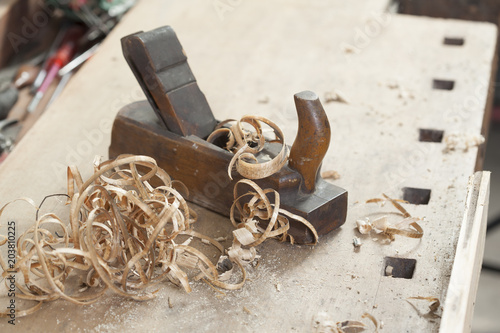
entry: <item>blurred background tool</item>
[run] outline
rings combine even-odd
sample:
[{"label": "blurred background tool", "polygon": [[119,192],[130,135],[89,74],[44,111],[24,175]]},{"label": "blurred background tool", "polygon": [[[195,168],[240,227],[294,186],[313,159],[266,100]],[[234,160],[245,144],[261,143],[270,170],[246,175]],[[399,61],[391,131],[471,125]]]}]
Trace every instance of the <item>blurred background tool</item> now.
[{"label": "blurred background tool", "polygon": [[5,88],[0,91],[0,120],[5,119],[8,115],[10,111],[15,104],[18,100],[19,94],[19,90],[33,83],[39,71],[39,68],[35,66],[26,64],[20,67],[16,76],[14,79],[14,82],[8,84]]},{"label": "blurred background tool", "polygon": [[90,48],[88,50],[81,54],[76,57],[65,66],[59,70],[58,75],[62,77],[76,69],[95,54],[101,43],[97,43]]},{"label": "blurred background tool", "polygon": [[49,59],[46,70],[47,73],[41,85],[37,90],[35,96],[26,110],[30,113],[34,111],[50,85],[57,76],[60,69],[70,62],[77,50],[78,44],[85,31],[83,27],[78,25],[75,25],[67,30],[67,32],[60,46],[55,54]]},{"label": "blurred background tool", "polygon": [[5,128],[6,128],[15,124],[19,121],[15,119],[5,119],[1,121],[0,122],[0,163],[3,161],[14,147],[14,142],[12,138],[3,134],[4,127]]},{"label": "blurred background tool", "polygon": [[46,68],[47,68],[50,58],[57,50],[63,39],[66,33],[68,27],[68,23],[61,23],[60,29],[58,30],[57,34],[52,42],[51,41],[50,47],[47,51],[46,56],[40,70],[31,87],[31,94],[35,94],[43,82],[47,74]]},{"label": "blurred background tool", "polygon": [[[15,145],[34,124],[46,108],[56,100],[77,70],[96,53],[101,43],[129,9],[135,4],[136,0],[32,0],[12,2],[11,9],[5,12],[9,22],[22,22],[26,26],[25,17],[28,21],[37,13],[45,13],[49,22],[42,26],[30,21],[33,25],[29,38],[19,29],[9,26],[6,31],[16,33],[22,42],[13,46],[12,41],[2,46],[3,58],[0,69],[0,119],[15,119],[0,131],[0,150],[10,151]],[[6,157],[3,153],[0,162]],[[7,51],[4,46],[12,49]]]}]

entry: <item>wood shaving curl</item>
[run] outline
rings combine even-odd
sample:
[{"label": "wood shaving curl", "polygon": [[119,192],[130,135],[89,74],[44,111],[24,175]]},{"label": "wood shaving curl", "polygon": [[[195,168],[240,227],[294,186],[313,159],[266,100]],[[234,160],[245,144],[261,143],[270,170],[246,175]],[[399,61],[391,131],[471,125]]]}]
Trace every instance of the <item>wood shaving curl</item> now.
[{"label": "wood shaving curl", "polygon": [[[422,296],[417,296],[413,297],[408,297],[407,301],[417,312],[421,317],[425,317],[434,318],[441,317],[435,313],[439,308],[441,304],[440,303],[439,298],[430,296],[426,297]],[[421,300],[429,302],[428,307],[428,312],[426,313],[421,312],[416,306],[409,301],[410,300]]]},{"label": "wood shaving curl", "polygon": [[[207,139],[208,142],[213,143],[217,140],[225,140],[224,147],[235,154],[228,165],[228,176],[233,179],[231,174],[234,166],[239,174],[245,178],[250,179],[260,179],[265,178],[279,171],[288,162],[288,148],[285,142],[284,135],[280,128],[274,123],[266,118],[258,116],[245,116],[238,121],[232,119],[226,120],[220,123]],[[277,143],[281,144],[281,149],[276,156],[267,161],[259,161],[258,155],[267,145],[273,143]],[[269,126],[273,132],[274,138],[269,140],[264,135],[262,124]],[[250,129],[244,129],[244,124],[250,125]],[[229,128],[223,126],[233,123]]]},{"label": "wood shaving curl", "polygon": [[[326,312],[320,312],[313,317],[312,332],[319,333],[324,333],[328,332],[333,333],[348,333],[361,332],[366,330],[368,326],[362,322],[357,320],[347,320],[340,322],[335,323]],[[363,319],[367,318],[374,324],[375,328],[374,332],[377,333],[379,330],[379,324],[375,317],[370,314],[365,312],[362,316]]]},{"label": "wood shaving curl", "polygon": [[377,320],[374,316],[369,313],[365,312],[362,316],[362,318],[366,318],[370,319],[370,321],[374,324],[375,328],[375,333],[378,333],[379,329],[379,324]]},{"label": "wood shaving curl", "polygon": [[[280,197],[279,192],[272,189],[262,189],[253,181],[246,179],[242,179],[235,184],[234,191],[234,201],[230,211],[230,219],[236,229],[233,233],[234,239],[238,242],[232,246],[244,245],[252,248],[260,244],[269,238],[275,238],[283,242],[289,239],[293,245],[293,237],[287,233],[290,227],[290,219],[303,224],[311,231],[314,236],[314,242],[306,245],[315,245],[318,241],[318,235],[314,227],[305,219],[280,208]],[[240,195],[239,188],[245,185],[250,188],[250,191]],[[235,216],[236,211],[240,217],[241,222],[237,224]],[[270,197],[274,199],[274,203],[271,203]],[[266,224],[265,228],[260,226]]]},{"label": "wood shaving curl", "polygon": [[369,234],[372,232],[387,235],[391,241],[394,239],[394,235],[398,235],[410,238],[421,238],[423,235],[423,229],[418,223],[421,219],[416,217],[412,217],[405,208],[402,207],[400,203],[407,203],[405,200],[393,199],[384,194],[383,195],[384,198],[376,198],[368,200],[366,203],[380,203],[382,206],[389,202],[399,211],[394,213],[403,217],[403,219],[393,225],[389,223],[387,214],[377,218],[372,221],[367,217],[356,221],[357,230],[362,234]]}]

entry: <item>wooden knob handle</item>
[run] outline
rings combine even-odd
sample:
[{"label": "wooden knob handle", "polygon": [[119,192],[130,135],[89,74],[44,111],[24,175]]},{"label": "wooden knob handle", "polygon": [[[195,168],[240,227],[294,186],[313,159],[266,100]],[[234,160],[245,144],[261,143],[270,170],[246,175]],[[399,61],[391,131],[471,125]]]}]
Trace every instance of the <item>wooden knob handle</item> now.
[{"label": "wooden knob handle", "polygon": [[317,95],[313,92],[309,91],[304,91],[294,95],[295,103],[298,116],[298,132],[290,152],[289,162],[289,166],[299,172],[303,179],[300,189],[305,193],[310,193],[314,192],[318,173],[320,170],[321,164],[329,146],[331,133],[328,118]]}]

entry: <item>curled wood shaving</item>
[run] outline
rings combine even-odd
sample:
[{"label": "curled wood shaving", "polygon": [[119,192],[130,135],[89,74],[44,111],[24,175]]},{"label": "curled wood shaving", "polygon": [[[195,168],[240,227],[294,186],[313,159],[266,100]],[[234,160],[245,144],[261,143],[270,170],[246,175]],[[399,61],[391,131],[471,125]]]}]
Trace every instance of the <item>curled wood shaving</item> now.
[{"label": "curled wood shaving", "polygon": [[440,304],[440,302],[438,298],[434,297],[429,297],[418,296],[414,297],[410,297],[407,299],[424,300],[425,300],[429,302],[429,308],[430,312],[434,312],[435,311],[439,308]]},{"label": "curled wood shaving", "polygon": [[[440,305],[440,302],[438,298],[430,296],[431,297],[418,296],[414,296],[416,297],[408,297],[407,302],[417,311],[420,316],[425,317],[429,317],[434,318],[439,317],[435,312],[439,309]],[[423,314],[415,305],[408,301],[411,300],[423,300],[429,302],[429,308],[428,312]]]},{"label": "curled wood shaving", "polygon": [[[213,143],[217,140],[225,139],[225,149],[235,153],[228,167],[228,174],[231,180],[233,165],[239,174],[248,179],[260,179],[265,178],[279,171],[288,162],[288,148],[285,142],[284,135],[280,128],[274,123],[266,118],[258,116],[245,116],[238,121],[231,119],[221,122],[206,140]],[[276,142],[281,144],[281,150],[276,156],[267,161],[259,161],[258,154],[265,148],[267,144]],[[274,139],[269,139],[264,136],[264,131],[261,124],[265,124],[270,127],[274,135]],[[249,125],[250,129],[244,128],[244,124]],[[229,128],[223,126],[233,123]]]},{"label": "curled wood shaving", "polygon": [[365,330],[367,326],[363,323],[359,321],[351,320],[346,320],[348,321],[338,322],[337,324],[337,328],[339,332],[347,333],[348,332],[354,331],[358,332],[363,331]]},{"label": "curled wood shaving", "polygon": [[358,231],[362,234],[370,234],[371,232],[380,233],[388,236],[391,240],[394,239],[394,235],[404,236],[410,238],[421,238],[423,235],[423,228],[417,223],[422,219],[411,216],[406,209],[402,207],[400,203],[408,203],[403,200],[393,199],[384,194],[383,195],[384,198],[376,198],[367,200],[367,203],[380,203],[382,206],[389,201],[398,211],[394,213],[403,217],[403,219],[394,224],[389,223],[388,216],[382,216],[377,218],[372,221],[371,222],[369,217],[355,221]]},{"label": "curled wood shaving", "polygon": [[333,333],[337,333],[338,331],[337,327],[335,323],[326,312],[319,312],[313,316],[312,323],[312,329],[311,331],[315,333],[328,333],[332,332]]},{"label": "curled wood shaving", "polygon": [[[235,262],[243,273],[243,281],[246,276],[244,267],[255,262],[259,257],[255,248],[269,238],[274,238],[283,242],[289,239],[293,244],[293,237],[287,233],[290,227],[290,220],[294,220],[305,225],[315,237],[313,243],[307,245],[315,245],[318,241],[318,235],[314,227],[305,219],[280,208],[280,197],[279,192],[268,188],[264,190],[251,180],[243,179],[234,184],[234,201],[230,210],[230,219],[233,225],[236,229],[233,232],[233,242],[231,247],[226,251],[230,262]],[[225,258],[221,257],[217,266],[226,271],[219,276],[219,280],[213,285],[222,287],[226,289],[233,289],[230,287],[223,285],[223,281],[229,280],[233,273],[233,267],[227,267]],[[240,194],[241,187],[247,187],[250,189],[246,193]],[[275,198],[272,204],[270,198]],[[237,215],[239,219],[237,223]]]},{"label": "curled wood shaving", "polygon": [[[311,231],[314,236],[314,242],[308,245],[316,245],[318,240],[318,235],[314,227],[305,219],[280,208],[280,197],[279,192],[271,189],[262,190],[255,182],[247,179],[242,179],[235,184],[234,191],[234,201],[230,211],[230,219],[236,229],[233,233],[234,239],[238,242],[232,246],[242,246],[254,247],[260,244],[269,238],[275,238],[281,241],[286,241],[289,237],[293,244],[293,239],[287,232],[290,227],[290,219],[294,220],[305,225]],[[239,189],[244,186],[249,187],[250,191],[240,195]],[[237,224],[235,216],[236,211],[240,217],[241,222]],[[274,203],[271,203],[270,197],[274,199]]]},{"label": "curled wood shaving", "polygon": [[[314,316],[313,319],[312,331],[319,333],[329,332],[334,333],[352,333],[365,331],[367,329],[367,325],[360,321],[356,320],[347,320],[334,324],[330,317],[326,312],[320,312]],[[367,318],[374,324],[375,328],[374,332],[378,333],[379,326],[378,322],[370,313],[365,313],[362,315],[362,319]]]},{"label": "curled wood shaving", "polygon": [[374,324],[375,328],[375,333],[378,333],[379,328],[379,324],[376,318],[370,314],[366,312],[362,315],[362,318],[366,318],[370,319],[370,321]]}]

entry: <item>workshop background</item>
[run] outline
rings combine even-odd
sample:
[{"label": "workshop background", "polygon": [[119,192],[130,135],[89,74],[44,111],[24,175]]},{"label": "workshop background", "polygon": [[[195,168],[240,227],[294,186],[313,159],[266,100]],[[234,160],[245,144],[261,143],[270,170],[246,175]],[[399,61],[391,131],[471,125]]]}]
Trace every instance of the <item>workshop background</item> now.
[{"label": "workshop background", "polygon": [[[61,15],[50,17],[50,24],[43,23],[44,17],[40,16],[40,26],[31,24],[27,26],[8,19],[0,26],[0,33],[4,35],[10,34],[10,38],[4,38],[0,47],[0,81],[0,163],[4,160],[49,105],[57,98],[73,75],[83,63],[99,50],[99,45],[127,11],[135,5],[136,1],[80,1],[78,6],[59,6],[56,1],[18,0],[0,0],[0,8],[10,8],[7,14],[25,17],[19,14],[27,10],[33,13],[58,7]],[[500,332],[500,260],[500,76],[498,76],[489,132],[487,140],[486,158],[483,169],[491,171],[491,189],[488,219],[489,226],[487,234],[483,267],[479,284],[473,323],[473,333]],[[500,25],[500,2],[492,0],[400,0],[391,4],[387,10],[404,14],[489,22]],[[14,58],[10,48],[5,47],[6,42],[25,51],[23,58]],[[26,31],[38,43],[28,43],[22,36],[26,36]],[[18,29],[27,29],[21,33]],[[20,100],[26,103],[20,105]]]}]

